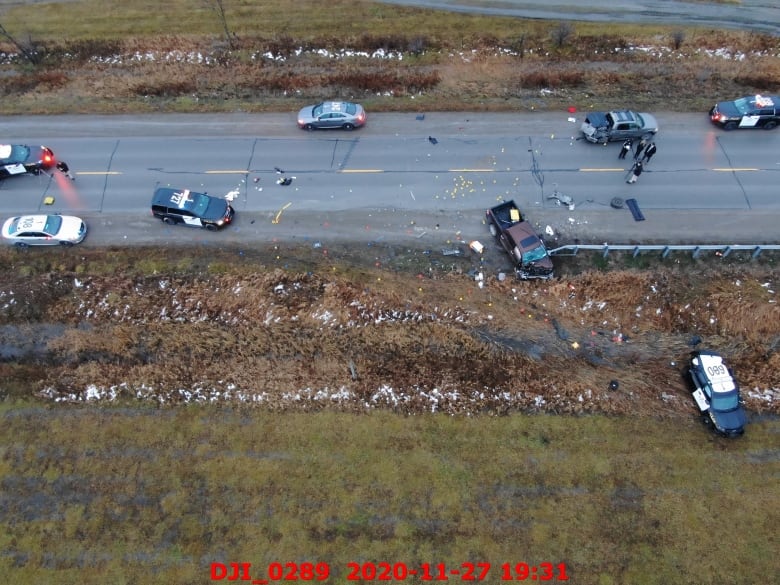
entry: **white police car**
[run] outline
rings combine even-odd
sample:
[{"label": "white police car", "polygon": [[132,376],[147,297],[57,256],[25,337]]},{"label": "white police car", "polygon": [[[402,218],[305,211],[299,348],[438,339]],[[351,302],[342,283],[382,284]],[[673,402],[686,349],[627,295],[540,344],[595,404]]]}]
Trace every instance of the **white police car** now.
[{"label": "white police car", "polygon": [[705,423],[713,426],[718,433],[729,437],[742,436],[747,420],[742,405],[738,384],[721,356],[714,352],[705,350],[692,353],[689,373],[694,386],[693,397],[698,407],[703,414]]},{"label": "white police car", "polygon": [[55,245],[70,246],[82,242],[86,236],[87,230],[86,224],[80,218],[72,216],[55,214],[51,215],[32,215],[12,217],[6,220],[2,227],[2,238],[20,248],[24,248],[34,245]]}]

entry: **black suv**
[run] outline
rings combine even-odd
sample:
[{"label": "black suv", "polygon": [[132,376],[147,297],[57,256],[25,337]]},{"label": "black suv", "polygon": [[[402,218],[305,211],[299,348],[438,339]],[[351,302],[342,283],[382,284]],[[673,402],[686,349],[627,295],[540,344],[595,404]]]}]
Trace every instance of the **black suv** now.
[{"label": "black suv", "polygon": [[703,350],[692,353],[689,373],[695,389],[693,393],[694,400],[704,416],[704,423],[713,426],[718,433],[730,437],[742,435],[747,421],[742,405],[739,388],[730,369],[726,365],[721,356],[714,352]]},{"label": "black suv", "polygon": [[204,227],[209,230],[213,231],[230,223],[234,216],[234,210],[226,199],[215,197],[185,189],[177,189],[165,187],[156,188],[152,201],[152,214],[167,224],[182,224],[194,227]]},{"label": "black suv", "polygon": [[709,112],[711,121],[728,131],[739,128],[760,128],[768,130],[776,128],[780,122],[780,97],[756,95],[740,98],[733,101],[718,102]]},{"label": "black suv", "polygon": [[52,168],[55,164],[54,154],[50,148],[43,146],[31,146],[16,144],[0,144],[0,179],[15,175],[30,174],[38,174],[42,171]]}]

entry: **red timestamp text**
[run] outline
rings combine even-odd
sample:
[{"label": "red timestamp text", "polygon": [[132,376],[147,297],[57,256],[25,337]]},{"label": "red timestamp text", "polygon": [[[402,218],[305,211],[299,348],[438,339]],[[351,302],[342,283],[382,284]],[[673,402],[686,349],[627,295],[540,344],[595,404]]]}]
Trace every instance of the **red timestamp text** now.
[{"label": "red timestamp text", "polygon": [[[566,563],[504,563],[494,568],[489,562],[465,562],[458,565],[449,565],[445,563],[423,563],[412,565],[402,562],[351,562],[346,565],[346,581],[403,581],[410,579],[417,581],[484,581],[490,574],[493,580],[499,579],[503,581],[569,581]],[[223,563],[213,562],[211,566],[211,581],[225,580],[250,582],[254,585],[267,585],[272,582],[281,581],[327,581],[331,576],[331,566],[325,562],[289,562],[285,563],[273,562],[261,568],[257,566],[253,568],[251,563]]]},{"label": "red timestamp text", "polygon": [[[482,562],[466,562],[456,565],[422,563],[417,566],[410,566],[402,562],[391,563],[383,562],[365,562],[363,563],[347,563],[348,573],[346,579],[354,581],[401,581],[411,578],[422,581],[447,581],[451,580],[470,581],[484,581],[491,572],[492,567],[490,563]],[[565,581],[569,579],[565,563],[540,563],[536,565],[525,563],[505,563],[499,566],[500,579],[506,581]]]}]

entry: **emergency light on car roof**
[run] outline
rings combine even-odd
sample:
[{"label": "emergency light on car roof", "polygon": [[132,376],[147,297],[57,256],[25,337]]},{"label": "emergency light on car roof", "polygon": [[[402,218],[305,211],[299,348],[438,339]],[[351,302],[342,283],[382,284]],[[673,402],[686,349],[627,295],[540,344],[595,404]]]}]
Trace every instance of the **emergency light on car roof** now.
[{"label": "emergency light on car roof", "polygon": [[770,107],[774,106],[773,100],[769,97],[765,97],[760,95],[755,95],[755,102],[758,107]]}]

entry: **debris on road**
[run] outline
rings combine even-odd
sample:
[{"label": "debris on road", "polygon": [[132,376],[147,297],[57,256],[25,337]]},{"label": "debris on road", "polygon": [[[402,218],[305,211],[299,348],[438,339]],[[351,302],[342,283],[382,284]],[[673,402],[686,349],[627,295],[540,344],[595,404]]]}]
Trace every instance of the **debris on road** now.
[{"label": "debris on road", "polygon": [[634,217],[635,221],[644,221],[645,218],[639,207],[637,200],[633,198],[626,200],[626,204]]},{"label": "debris on road", "polygon": [[273,224],[278,224],[280,221],[281,216],[284,210],[288,209],[292,204],[292,202],[289,202],[283,206],[277,213],[272,221]]}]

